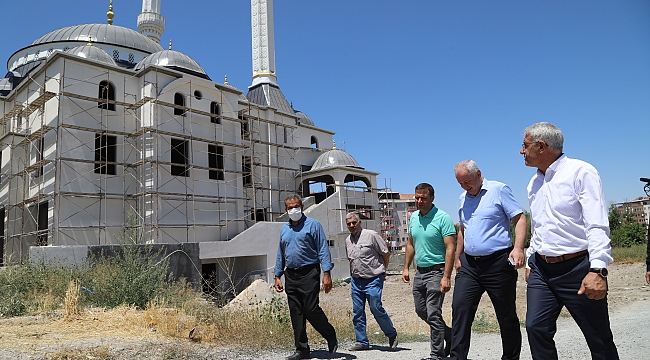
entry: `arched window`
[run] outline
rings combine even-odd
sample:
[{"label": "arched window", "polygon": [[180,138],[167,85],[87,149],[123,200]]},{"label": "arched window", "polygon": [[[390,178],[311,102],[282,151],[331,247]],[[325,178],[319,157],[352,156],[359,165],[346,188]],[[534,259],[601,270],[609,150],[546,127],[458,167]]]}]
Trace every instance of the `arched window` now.
[{"label": "arched window", "polygon": [[[217,115],[221,115],[221,109],[218,103],[216,102],[211,102],[210,107],[210,113],[213,114]],[[213,123],[219,124],[221,123],[221,119],[217,116],[214,116],[210,119],[212,124]]]},{"label": "arched window", "polygon": [[[185,107],[185,98],[183,94],[181,93],[175,93],[174,98],[174,104],[180,106]],[[185,116],[186,111],[184,109],[178,108],[174,108],[174,115],[178,115]]]},{"label": "arched window", "polygon": [[115,111],[115,104],[108,101],[115,101],[115,86],[106,80],[102,80],[99,85],[99,93],[98,97],[100,100],[98,103],[98,108]]},{"label": "arched window", "polygon": [[318,141],[316,137],[315,136],[311,136],[311,147],[314,148],[318,148]]}]

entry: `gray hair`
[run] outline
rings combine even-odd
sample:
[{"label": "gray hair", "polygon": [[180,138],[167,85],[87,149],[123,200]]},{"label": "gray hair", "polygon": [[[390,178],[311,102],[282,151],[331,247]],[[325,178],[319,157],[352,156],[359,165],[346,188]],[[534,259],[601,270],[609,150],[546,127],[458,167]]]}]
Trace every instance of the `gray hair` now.
[{"label": "gray hair", "polygon": [[477,175],[477,174],[479,170],[477,163],[473,160],[469,159],[471,160],[464,160],[459,162],[454,165],[454,171],[456,175],[462,167],[463,168],[469,172],[469,174],[473,175],[473,176]]},{"label": "gray hair", "polygon": [[296,199],[298,200],[300,205],[302,206],[303,204],[302,200],[300,196],[296,194],[292,194],[288,196],[287,196],[285,200],[285,208],[287,204],[287,201],[291,200]]},{"label": "gray hair", "polygon": [[354,218],[352,217],[356,218],[357,221],[359,221],[361,220],[359,216],[356,212],[351,212],[346,214],[346,220],[349,219]]},{"label": "gray hair", "polygon": [[562,152],[563,148],[563,144],[564,138],[562,133],[560,129],[556,126],[550,123],[546,122],[539,122],[534,124],[533,124],[524,129],[523,134],[524,136],[529,135],[534,142],[543,141],[547,144],[549,148]]}]

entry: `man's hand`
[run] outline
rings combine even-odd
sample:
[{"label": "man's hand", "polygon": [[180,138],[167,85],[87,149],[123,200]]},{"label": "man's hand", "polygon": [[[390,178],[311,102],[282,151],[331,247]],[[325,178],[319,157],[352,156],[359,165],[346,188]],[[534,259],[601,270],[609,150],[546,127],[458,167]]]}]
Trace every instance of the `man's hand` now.
[{"label": "man's hand", "polygon": [[402,279],[404,283],[408,283],[410,282],[409,271],[408,269],[404,269],[402,273]]},{"label": "man's hand", "polygon": [[606,296],[607,290],[607,284],[606,280],[596,273],[590,272],[584,277],[581,286],[578,292],[579,295],[585,294],[589,299],[598,300],[602,299]]},{"label": "man's hand", "polygon": [[330,292],[332,288],[332,283],[331,276],[329,271],[325,271],[327,272],[324,272],[322,283],[322,288],[326,294]]},{"label": "man's hand", "polygon": [[646,272],[646,281],[649,285],[650,283],[650,271]]},{"label": "man's hand", "polygon": [[281,280],[279,276],[278,278],[276,275],[274,282],[274,286],[275,290],[279,293],[283,291],[283,285]]},{"label": "man's hand", "polygon": [[529,278],[530,272],[530,268],[529,270],[527,267],[526,272],[525,279],[527,283]]},{"label": "man's hand", "polygon": [[448,292],[451,288],[451,281],[450,277],[447,277],[443,276],[440,282],[440,291],[444,293]]},{"label": "man's hand", "polygon": [[521,268],[525,266],[525,255],[523,249],[521,249],[516,247],[510,252],[509,257],[513,259],[515,264],[513,268],[517,269]]},{"label": "man's hand", "polygon": [[455,266],[456,272],[460,272],[459,271],[462,266],[460,260],[460,255],[457,255],[455,261]]}]

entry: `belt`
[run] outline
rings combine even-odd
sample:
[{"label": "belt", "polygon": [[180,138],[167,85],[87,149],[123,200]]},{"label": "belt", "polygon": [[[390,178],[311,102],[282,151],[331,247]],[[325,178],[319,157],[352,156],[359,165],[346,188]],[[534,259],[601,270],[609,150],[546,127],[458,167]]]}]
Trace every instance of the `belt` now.
[{"label": "belt", "polygon": [[419,267],[418,265],[417,270],[421,273],[426,273],[432,271],[438,270],[444,268],[445,264],[443,263],[441,264],[437,264],[432,266],[426,267]]},{"label": "belt", "polygon": [[547,256],[538,254],[542,259],[548,263],[558,263],[578,257],[584,255],[588,253],[588,250],[584,250],[574,253],[557,256]]},{"label": "belt", "polygon": [[289,267],[286,268],[287,271],[300,272],[312,270],[314,268],[319,266],[319,263],[315,263],[315,264],[306,265],[301,267],[297,267],[293,268]]},{"label": "belt", "polygon": [[508,252],[512,251],[512,247],[510,247],[505,249],[499,250],[491,254],[483,256],[473,256],[466,253],[466,257],[472,259],[477,262],[483,262],[492,259],[501,255],[505,253],[510,253]]}]

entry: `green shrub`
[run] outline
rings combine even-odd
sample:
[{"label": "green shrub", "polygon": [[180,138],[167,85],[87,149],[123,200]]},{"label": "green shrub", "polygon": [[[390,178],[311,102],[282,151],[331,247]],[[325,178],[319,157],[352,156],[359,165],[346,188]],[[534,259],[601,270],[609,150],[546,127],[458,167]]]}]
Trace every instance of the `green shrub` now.
[{"label": "green shrub", "polygon": [[628,223],[610,232],[611,245],[614,247],[630,247],[634,245],[642,244],[645,242],[646,228],[638,223]]}]

